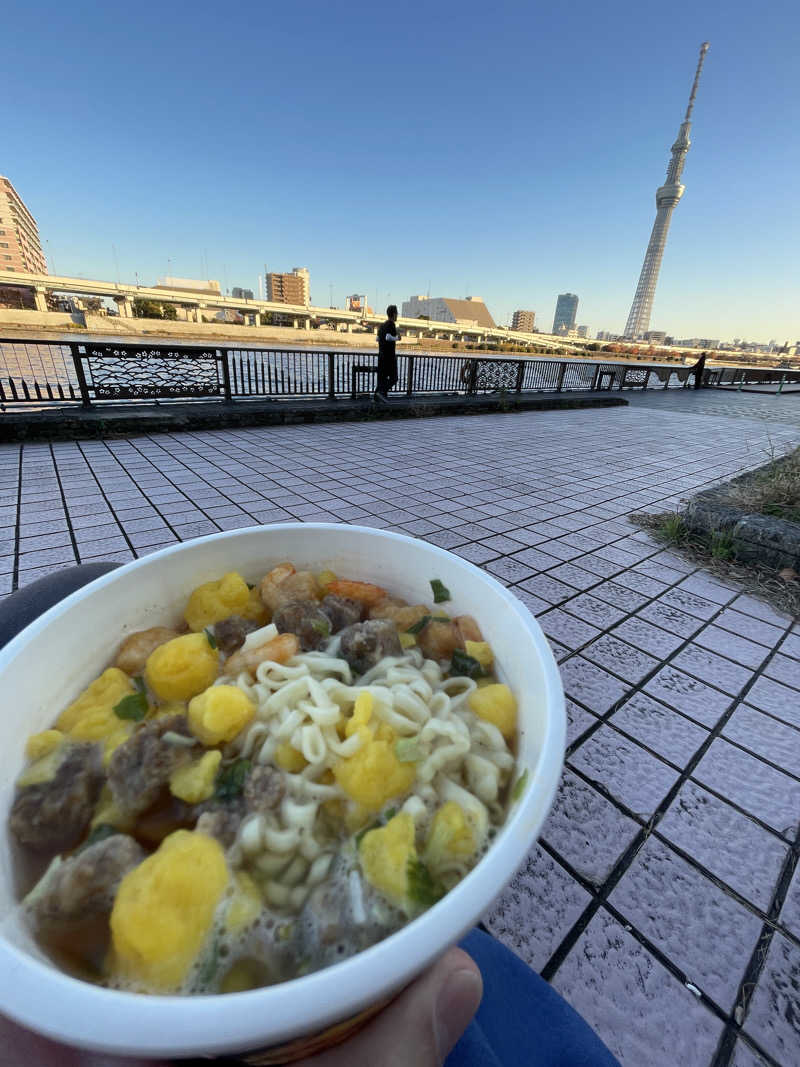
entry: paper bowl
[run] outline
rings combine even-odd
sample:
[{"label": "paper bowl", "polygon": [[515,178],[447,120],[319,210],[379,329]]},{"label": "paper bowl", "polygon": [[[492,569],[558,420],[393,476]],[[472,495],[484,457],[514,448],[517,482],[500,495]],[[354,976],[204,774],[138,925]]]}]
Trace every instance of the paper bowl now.
[{"label": "paper bowl", "polygon": [[[329,524],[284,524],[221,533],[157,552],[100,578],[55,606],[0,651],[0,682],[5,703],[0,722],[2,845],[0,856],[0,1011],[28,1027],[68,1044],[115,1054],[174,1057],[261,1051],[251,1062],[278,1062],[276,1047],[302,1039],[332,1043],[371,1008],[388,1000],[471,928],[515,873],[536,839],[553,799],[562,768],[565,732],[564,698],[559,673],[542,630],[522,603],[486,573],[458,557],[421,540],[367,528]],[[341,575],[375,582],[413,603],[431,601],[430,579],[440,578],[453,596],[447,612],[474,614],[492,647],[502,676],[517,696],[519,707],[518,769],[529,769],[528,784],[483,860],[440,903],[385,940],[343,962],[290,982],[239,994],[187,997],[135,995],[94,986],[61,972],[35,947],[16,917],[7,816],[13,797],[13,783],[24,762],[24,742],[30,734],[49,727],[60,712],[112,659],[123,633],[177,620],[191,588],[234,569],[252,581],[286,558],[299,567],[329,568]]]}]

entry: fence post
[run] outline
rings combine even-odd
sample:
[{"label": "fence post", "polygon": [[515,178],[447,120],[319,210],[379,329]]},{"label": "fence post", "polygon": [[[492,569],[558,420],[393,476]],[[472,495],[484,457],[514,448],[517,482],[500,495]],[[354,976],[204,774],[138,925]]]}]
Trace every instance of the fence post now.
[{"label": "fence post", "polygon": [[335,354],[332,350],[327,353],[327,371],[328,387],[327,396],[329,400],[335,400],[336,396],[335,385]]},{"label": "fence post", "polygon": [[228,349],[222,349],[220,359],[222,369],[224,397],[226,403],[230,403],[232,400],[229,365],[228,360]]},{"label": "fence post", "polygon": [[521,394],[523,385],[525,365],[523,360],[519,360],[517,363],[517,369],[516,392]]},{"label": "fence post", "polygon": [[556,389],[557,392],[561,392],[564,378],[566,370],[566,363],[562,362],[560,366]]},{"label": "fence post", "polygon": [[477,359],[471,359],[468,364],[467,393],[468,395],[472,395],[475,393],[477,376],[478,363]]},{"label": "fence post", "polygon": [[628,370],[627,366],[623,368],[622,375],[620,383],[620,390],[625,388]]},{"label": "fence post", "polygon": [[76,374],[78,381],[82,404],[86,408],[91,407],[91,402],[88,389],[81,355],[78,350],[80,346],[78,343],[70,343],[70,347]]},{"label": "fence post", "polygon": [[597,388],[598,379],[600,372],[600,365],[596,364],[594,369],[591,387],[591,391],[595,391]]},{"label": "fence post", "polygon": [[406,395],[410,397],[413,395],[413,391],[415,367],[415,356],[410,354],[407,357],[407,382]]}]

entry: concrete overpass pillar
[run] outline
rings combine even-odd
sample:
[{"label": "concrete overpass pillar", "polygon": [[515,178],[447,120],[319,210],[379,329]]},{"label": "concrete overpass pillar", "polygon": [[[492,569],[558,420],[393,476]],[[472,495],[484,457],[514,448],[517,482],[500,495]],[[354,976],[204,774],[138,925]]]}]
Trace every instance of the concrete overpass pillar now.
[{"label": "concrete overpass pillar", "polygon": [[133,307],[132,302],[129,296],[124,295],[122,296],[114,296],[113,298],[116,302],[120,318],[133,318]]},{"label": "concrete overpass pillar", "polygon": [[42,286],[36,286],[34,289],[34,298],[36,311],[45,312],[48,310],[45,294],[47,290]]},{"label": "concrete overpass pillar", "polygon": [[307,331],[311,329],[311,321],[310,317],[307,317],[304,321],[304,327]]},{"label": "concrete overpass pillar", "polygon": [[353,326],[352,322],[348,322],[347,325],[346,329],[348,333],[352,333],[353,331]]},{"label": "concrete overpass pillar", "polygon": [[253,315],[253,325],[260,327],[262,323],[261,313],[257,311]]},{"label": "concrete overpass pillar", "polygon": [[293,321],[293,326],[296,330],[301,328],[301,323],[299,318],[294,316]]},{"label": "concrete overpass pillar", "polygon": [[206,305],[202,304],[198,304],[195,309],[195,322],[199,324],[203,322],[202,311]]}]

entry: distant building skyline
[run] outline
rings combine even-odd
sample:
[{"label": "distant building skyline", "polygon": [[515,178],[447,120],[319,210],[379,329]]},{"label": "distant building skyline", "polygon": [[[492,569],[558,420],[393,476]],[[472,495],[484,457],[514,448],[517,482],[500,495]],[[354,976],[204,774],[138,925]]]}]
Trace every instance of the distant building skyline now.
[{"label": "distant building skyline", "polygon": [[269,272],[265,274],[266,301],[289,304],[306,307],[310,305],[310,275],[308,269],[295,267],[290,273]]},{"label": "distant building skyline", "polygon": [[557,298],[556,306],[553,323],[552,333],[557,334],[563,331],[567,331],[572,330],[575,326],[577,310],[579,299],[576,294],[568,292],[559,294]]},{"label": "distant building skyline", "polygon": [[18,271],[47,274],[48,270],[36,222],[9,178],[0,174],[0,270],[11,272]]},{"label": "distant building skyline", "polygon": [[515,310],[512,317],[511,329],[515,331],[533,333],[535,326],[535,311],[531,310]]}]

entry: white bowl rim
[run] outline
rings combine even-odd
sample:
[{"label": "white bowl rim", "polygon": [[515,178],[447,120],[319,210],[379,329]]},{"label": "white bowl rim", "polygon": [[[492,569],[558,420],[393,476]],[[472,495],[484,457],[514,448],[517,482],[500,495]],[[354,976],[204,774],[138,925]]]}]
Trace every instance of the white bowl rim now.
[{"label": "white bowl rim", "polygon": [[[527,607],[490,574],[457,555],[458,565],[473,571],[503,598],[539,651],[545,682],[546,728],[536,767],[489,851],[476,867],[438,904],[395,933],[354,956],[301,978],[243,993],[199,996],[146,996],[94,986],[29,956],[0,935],[0,1009],[14,1020],[53,1039],[92,1050],[119,1055],[178,1056],[225,1054],[272,1046],[306,1033],[308,1037],[352,1016],[376,1000],[400,990],[471,928],[523,862],[552,804],[562,771],[566,723],[561,677],[545,636]],[[346,531],[421,546],[431,555],[453,558],[454,554],[421,539],[390,531],[342,523],[292,523],[253,526],[217,533],[167,547],[120,566],[72,593],[31,623],[0,651],[0,672],[54,618],[120,576],[199,544],[283,530]],[[267,1028],[262,1017],[265,1006],[271,1016],[291,1021]],[[513,832],[523,821],[536,824],[526,836]]]}]

